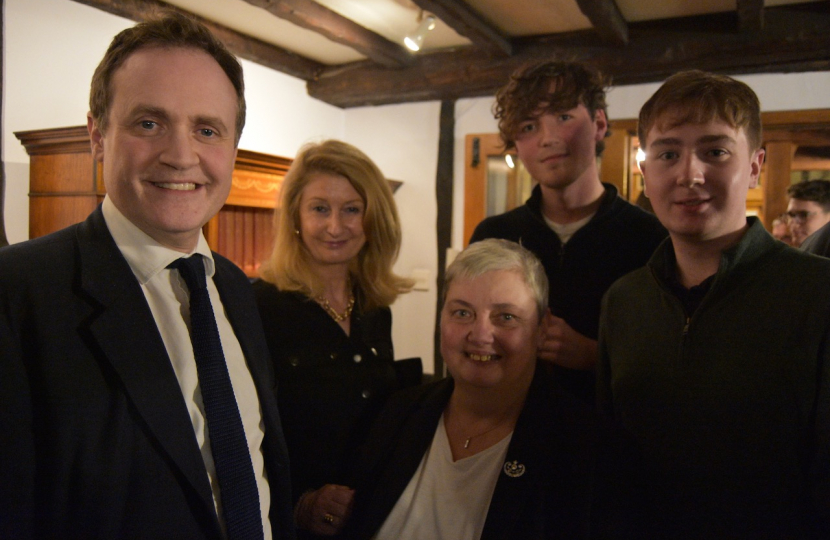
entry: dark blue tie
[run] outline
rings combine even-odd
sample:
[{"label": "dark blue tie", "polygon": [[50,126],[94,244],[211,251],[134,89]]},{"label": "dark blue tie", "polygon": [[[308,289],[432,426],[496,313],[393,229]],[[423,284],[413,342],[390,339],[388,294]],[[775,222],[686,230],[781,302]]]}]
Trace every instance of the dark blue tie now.
[{"label": "dark blue tie", "polygon": [[198,254],[172,262],[169,267],[178,269],[190,292],[190,333],[205,412],[211,448],[219,483],[222,508],[229,540],[263,540],[263,533],[258,492],[252,463],[241,419],[224,356],[214,314],[206,285],[206,277],[202,256]]}]

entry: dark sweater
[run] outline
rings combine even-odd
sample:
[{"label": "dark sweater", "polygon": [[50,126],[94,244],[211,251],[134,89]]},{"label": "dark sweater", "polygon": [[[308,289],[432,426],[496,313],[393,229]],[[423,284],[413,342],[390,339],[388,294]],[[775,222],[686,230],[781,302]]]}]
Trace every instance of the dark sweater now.
[{"label": "dark sweater", "polygon": [[645,478],[651,498],[648,521],[654,525],[653,538],[826,538],[830,493],[830,261],[806,255],[773,239],[756,218],[750,218],[750,227],[740,243],[723,253],[718,271],[695,313],[689,318],[670,285],[677,266],[670,240],[657,249],[648,266],[618,281],[605,297],[601,324],[598,399],[601,411],[622,423],[642,449]]},{"label": "dark sweater", "polygon": [[[486,218],[476,228],[470,241],[474,242],[488,238],[500,238],[518,242],[538,256],[545,269],[550,285],[549,304],[553,314],[564,319],[574,330],[591,339],[597,340],[601,299],[612,283],[624,275],[645,265],[655,248],[668,234],[654,216],[620,198],[614,185],[604,184],[605,194],[598,210],[591,220],[576,232],[564,246],[554,231],[547,225],[541,212],[542,195],[540,187],[536,186],[526,204],[501,215]],[[594,376],[592,372],[557,367],[560,383],[573,393],[593,405],[594,399]]]}]

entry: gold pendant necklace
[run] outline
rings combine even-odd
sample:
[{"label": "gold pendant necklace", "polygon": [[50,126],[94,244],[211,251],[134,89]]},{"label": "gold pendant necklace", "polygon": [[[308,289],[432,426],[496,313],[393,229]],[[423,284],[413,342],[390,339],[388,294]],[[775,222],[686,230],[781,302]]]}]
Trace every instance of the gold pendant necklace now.
[{"label": "gold pendant necklace", "polygon": [[502,425],[507,418],[507,416],[500,420],[493,426],[486,430],[476,434],[470,436],[466,438],[464,445],[464,449],[468,448],[472,439],[476,437],[479,437],[488,433],[494,430],[501,425]]},{"label": "gold pendant necklace", "polygon": [[355,301],[354,295],[350,294],[346,308],[342,314],[338,313],[335,309],[331,307],[329,301],[324,297],[317,297],[316,299],[323,309],[338,323],[349,318],[353,309]]}]

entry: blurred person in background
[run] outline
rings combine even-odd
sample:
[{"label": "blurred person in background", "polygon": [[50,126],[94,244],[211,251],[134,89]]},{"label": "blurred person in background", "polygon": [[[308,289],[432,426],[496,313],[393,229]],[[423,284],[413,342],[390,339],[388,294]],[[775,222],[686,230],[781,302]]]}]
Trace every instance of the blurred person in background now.
[{"label": "blurred person in background", "polygon": [[787,214],[789,219],[790,229],[793,239],[793,245],[807,252],[826,257],[830,257],[830,180],[810,180],[791,185],[787,192],[790,197]]}]

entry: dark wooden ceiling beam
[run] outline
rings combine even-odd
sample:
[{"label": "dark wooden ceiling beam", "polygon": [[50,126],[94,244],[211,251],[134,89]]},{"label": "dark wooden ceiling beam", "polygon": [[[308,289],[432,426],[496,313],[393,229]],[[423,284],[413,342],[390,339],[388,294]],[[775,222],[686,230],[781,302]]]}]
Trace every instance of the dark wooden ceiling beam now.
[{"label": "dark wooden ceiling beam", "polygon": [[591,22],[595,30],[601,38],[611,43],[622,44],[628,43],[629,35],[629,30],[628,25],[617,5],[615,0],[576,0],[579,7],[582,12]]},{"label": "dark wooden ceiling beam", "polygon": [[411,54],[401,45],[394,43],[330,9],[311,0],[243,0],[248,3],[266,10],[270,13],[303,28],[319,33],[331,41],[350,47],[383,66],[395,68],[410,65],[413,59]]},{"label": "dark wooden ceiling beam", "polygon": [[600,42],[592,31],[514,41],[514,55],[506,59],[489,57],[472,48],[422,55],[409,69],[392,72],[364,62],[342,67],[307,83],[310,96],[337,106],[348,107],[493,95],[508,79],[511,72],[524,63],[557,58],[585,61],[596,65],[619,85],[660,81],[680,70],[694,68],[723,73],[744,73],[830,70],[830,15],[817,8],[812,10],[767,9],[776,11],[768,14],[764,32],[751,36],[735,33],[734,14],[722,14],[676,20],[631,24],[629,46],[622,48]]},{"label": "dark wooden ceiling beam", "polygon": [[763,30],[764,22],[764,0],[737,0],[737,9],[739,30],[744,33],[758,33]]},{"label": "dark wooden ceiling beam", "polygon": [[477,13],[470,8],[468,4],[460,0],[414,0],[414,3],[422,9],[433,14],[459,34],[467,38],[476,46],[484,50],[509,57],[512,53],[512,46],[510,40],[504,36],[499,30],[486,21]]},{"label": "dark wooden ceiling beam", "polygon": [[[313,79],[325,66],[319,63],[278,47],[247,36],[223,26],[191,14],[195,18],[207,26],[215,36],[223,42],[233,54],[277,71],[305,80]],[[145,21],[163,9],[184,11],[157,0],[72,0],[78,3],[93,7],[109,13],[139,22]]]}]

